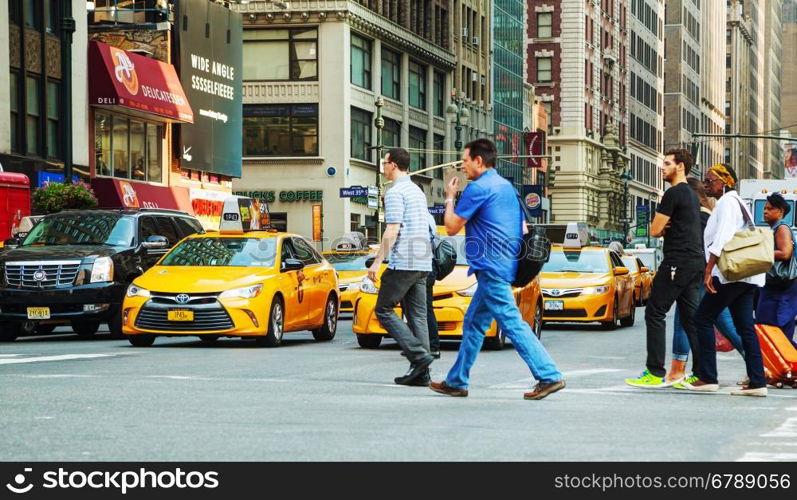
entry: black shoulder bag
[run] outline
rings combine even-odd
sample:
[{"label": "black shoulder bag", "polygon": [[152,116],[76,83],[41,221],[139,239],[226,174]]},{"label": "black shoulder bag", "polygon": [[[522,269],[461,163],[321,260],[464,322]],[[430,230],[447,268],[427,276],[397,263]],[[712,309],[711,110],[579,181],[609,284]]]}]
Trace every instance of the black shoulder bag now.
[{"label": "black shoulder bag", "polygon": [[549,260],[550,256],[551,242],[546,236],[546,231],[544,227],[535,226],[531,221],[531,215],[518,193],[517,197],[523,212],[526,226],[528,230],[527,234],[523,235],[522,242],[518,257],[518,266],[515,278],[511,286],[520,287],[524,287],[534,279],[539,273],[544,264]]}]

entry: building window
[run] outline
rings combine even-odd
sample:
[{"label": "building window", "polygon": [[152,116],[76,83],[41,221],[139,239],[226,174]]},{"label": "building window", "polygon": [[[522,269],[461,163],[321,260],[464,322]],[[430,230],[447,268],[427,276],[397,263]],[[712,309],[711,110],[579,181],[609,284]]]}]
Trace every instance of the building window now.
[{"label": "building window", "polygon": [[552,58],[545,57],[547,58],[538,57],[536,60],[537,70],[537,82],[550,82],[552,79]]},{"label": "building window", "polygon": [[350,231],[357,232],[361,231],[361,225],[362,227],[361,218],[361,214],[352,213],[350,216]]},{"label": "building window", "polygon": [[371,76],[372,68],[372,60],[371,41],[352,34],[351,41],[351,83],[358,86],[368,89],[372,89],[372,80]]},{"label": "building window", "polygon": [[95,168],[97,175],[145,181],[162,182],[161,156],[161,140],[163,136],[163,125],[140,121],[121,116],[96,112],[94,122]]},{"label": "building window", "polygon": [[[435,134],[433,135],[434,149],[434,165],[440,165],[446,162],[446,156],[444,151],[445,147],[444,145],[445,137],[441,135]],[[433,171],[433,177],[437,179],[443,180],[444,176],[443,168],[438,168]]]},{"label": "building window", "polygon": [[351,108],[351,156],[360,160],[370,161],[371,153],[370,149],[371,145],[372,132],[371,113],[355,108]]},{"label": "building window", "polygon": [[286,104],[284,105],[245,105],[243,109],[243,133],[244,137],[243,150],[244,156],[318,156],[318,104]]},{"label": "building window", "polygon": [[39,154],[40,148],[40,129],[39,125],[40,121],[40,101],[39,78],[29,75],[26,79],[26,136],[27,140],[26,151],[27,154]]},{"label": "building window", "polygon": [[19,81],[18,83],[19,75],[16,71],[10,71],[10,92],[9,96],[10,102],[10,128],[11,150],[13,152],[19,152],[19,140],[17,127],[19,116]]},{"label": "building window", "polygon": [[419,109],[426,109],[426,67],[410,60],[409,67],[409,105]]},{"label": "building window", "polygon": [[537,13],[537,38],[548,38],[552,36],[552,13],[548,12],[542,13]]},{"label": "building window", "polygon": [[410,171],[413,171],[426,168],[426,148],[426,132],[425,130],[410,126],[409,131],[410,167]]},{"label": "building window", "polygon": [[434,94],[434,102],[433,111],[435,116],[442,117],[444,116],[445,104],[445,74],[435,71],[434,74],[433,88]]},{"label": "building window", "polygon": [[302,28],[300,29],[272,29],[244,30],[243,59],[243,67],[242,76],[244,81],[317,80],[318,74],[317,28]]},{"label": "building window", "polygon": [[400,54],[386,49],[382,49],[381,76],[381,93],[385,96],[397,100],[401,100],[400,89],[401,69]]},{"label": "building window", "polygon": [[46,135],[47,139],[47,156],[55,158],[60,158],[61,153],[60,148],[59,134],[60,124],[60,101],[59,97],[60,91],[60,84],[53,81],[47,81],[47,131]]},{"label": "building window", "polygon": [[384,147],[401,147],[401,125],[398,121],[385,118],[385,125],[382,132],[382,143]]}]

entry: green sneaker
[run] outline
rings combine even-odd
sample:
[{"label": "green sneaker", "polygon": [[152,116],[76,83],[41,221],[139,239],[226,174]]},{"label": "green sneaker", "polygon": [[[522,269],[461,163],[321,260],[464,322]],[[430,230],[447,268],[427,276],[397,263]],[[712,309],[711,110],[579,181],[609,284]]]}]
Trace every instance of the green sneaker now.
[{"label": "green sneaker", "polygon": [[687,387],[683,385],[684,383],[691,384],[699,380],[697,376],[695,375],[691,375],[691,376],[678,383],[674,384],[672,387],[676,389],[687,390]]},{"label": "green sneaker", "polygon": [[637,378],[633,378],[625,379],[625,383],[631,386],[636,387],[650,389],[655,389],[669,387],[671,384],[667,382],[664,378],[653,375],[647,369]]}]

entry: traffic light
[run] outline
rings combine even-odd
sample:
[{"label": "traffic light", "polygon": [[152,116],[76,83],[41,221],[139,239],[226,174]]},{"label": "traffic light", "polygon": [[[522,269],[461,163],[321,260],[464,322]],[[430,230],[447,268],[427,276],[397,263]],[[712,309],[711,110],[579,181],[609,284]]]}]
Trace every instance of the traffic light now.
[{"label": "traffic light", "polygon": [[555,170],[552,166],[548,168],[547,173],[547,187],[551,189],[554,185],[555,179]]}]

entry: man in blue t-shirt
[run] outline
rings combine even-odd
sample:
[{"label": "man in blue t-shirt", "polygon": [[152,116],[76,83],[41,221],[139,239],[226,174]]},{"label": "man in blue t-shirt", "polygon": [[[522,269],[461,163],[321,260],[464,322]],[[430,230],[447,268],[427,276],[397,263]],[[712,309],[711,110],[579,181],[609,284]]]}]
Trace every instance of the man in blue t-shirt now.
[{"label": "man in blue t-shirt", "polygon": [[517,259],[522,241],[523,218],[518,197],[512,185],[494,170],[496,155],[495,145],[487,139],[479,139],[466,144],[462,159],[462,167],[469,182],[454,210],[454,198],[460,180],[455,176],[446,186],[446,210],[444,220],[448,235],[456,235],[464,225],[466,229],[466,253],[470,273],[476,273],[477,287],[464,318],[463,335],[456,361],[443,382],[432,382],[429,387],[436,392],[452,396],[467,396],[470,370],[483,343],[485,333],[494,318],[526,364],[538,383],[532,391],[524,394],[525,399],[540,399],[565,387],[565,382],[555,364],[530,327],[522,318],[515,302],[511,287],[517,270]]}]

